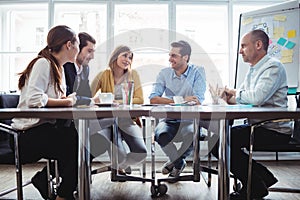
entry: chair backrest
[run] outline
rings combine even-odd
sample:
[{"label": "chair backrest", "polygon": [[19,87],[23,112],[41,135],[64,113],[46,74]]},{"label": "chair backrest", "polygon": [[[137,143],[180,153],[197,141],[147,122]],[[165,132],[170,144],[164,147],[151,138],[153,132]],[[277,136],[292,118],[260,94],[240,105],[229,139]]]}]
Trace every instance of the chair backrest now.
[{"label": "chair backrest", "polygon": [[[3,108],[16,108],[18,104],[19,100],[19,95],[17,94],[0,94],[0,109]],[[11,120],[1,120],[0,122],[10,125],[11,124]]]},{"label": "chair backrest", "polygon": [[19,99],[19,95],[17,94],[0,94],[0,108],[16,108],[18,104]]},{"label": "chair backrest", "polygon": [[[298,119],[299,120],[294,120],[294,128],[292,136],[292,140],[296,142],[300,143],[300,120]],[[296,100],[297,109],[298,108],[300,108],[300,94],[295,96]]]},{"label": "chair backrest", "polygon": [[[19,100],[19,95],[17,94],[0,94],[0,109],[3,108],[16,108],[18,104]],[[5,140],[8,138],[7,134],[0,134],[0,141]],[[11,120],[9,119],[7,120],[0,120],[0,123],[8,124],[9,125],[11,124]]]}]

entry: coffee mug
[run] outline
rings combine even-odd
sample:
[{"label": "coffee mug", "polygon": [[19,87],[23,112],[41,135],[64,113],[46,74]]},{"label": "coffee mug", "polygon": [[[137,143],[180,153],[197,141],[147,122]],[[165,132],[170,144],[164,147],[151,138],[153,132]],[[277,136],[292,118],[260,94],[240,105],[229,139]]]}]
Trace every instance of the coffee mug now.
[{"label": "coffee mug", "polygon": [[184,98],[181,96],[173,96],[173,100],[175,104],[180,104],[184,102]]},{"label": "coffee mug", "polygon": [[113,103],[114,97],[115,96],[111,93],[100,93],[99,96],[100,103]]}]

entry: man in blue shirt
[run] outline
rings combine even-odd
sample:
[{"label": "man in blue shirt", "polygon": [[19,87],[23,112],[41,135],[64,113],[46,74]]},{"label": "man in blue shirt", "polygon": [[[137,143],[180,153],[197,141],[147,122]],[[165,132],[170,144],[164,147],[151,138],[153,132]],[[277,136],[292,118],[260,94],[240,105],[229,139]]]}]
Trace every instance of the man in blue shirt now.
[{"label": "man in blue shirt", "polygon": [[[268,34],[261,30],[253,30],[243,36],[239,53],[242,55],[244,62],[250,63],[250,67],[244,81],[238,90],[225,88],[225,100],[230,104],[240,103],[241,104],[250,104],[263,107],[287,107],[287,94],[288,88],[285,67],[278,60],[267,55],[269,40]],[[246,199],[247,194],[248,164],[249,156],[242,149],[249,146],[250,134],[250,127],[247,123],[246,125],[236,126],[231,129],[231,172],[242,182],[243,186],[241,190],[230,195],[230,199]],[[270,123],[255,129],[254,134],[255,141],[253,146],[257,145],[261,146],[271,144],[285,144],[289,142],[291,134],[291,124],[289,123]],[[277,180],[267,168],[253,160],[252,180],[251,189],[251,198],[261,198],[269,194],[267,188],[278,182]],[[257,120],[253,120],[249,123],[257,122]]]},{"label": "man in blue shirt", "polygon": [[[191,52],[191,46],[185,41],[180,41],[171,43],[171,48],[169,54],[169,60],[171,67],[163,68],[158,75],[149,98],[151,104],[167,104],[174,103],[173,98],[175,96],[182,96],[185,101],[192,102],[199,105],[204,101],[204,95],[206,88],[205,72],[203,67],[199,67],[189,63]],[[155,130],[155,139],[161,147],[165,154],[169,157],[169,161],[163,165],[162,174],[169,174],[169,177],[178,177],[185,167],[186,163],[185,158],[190,155],[193,149],[192,143],[194,131],[192,120],[171,119],[161,119],[160,120]],[[178,150],[173,142],[182,142],[181,146]]]}]

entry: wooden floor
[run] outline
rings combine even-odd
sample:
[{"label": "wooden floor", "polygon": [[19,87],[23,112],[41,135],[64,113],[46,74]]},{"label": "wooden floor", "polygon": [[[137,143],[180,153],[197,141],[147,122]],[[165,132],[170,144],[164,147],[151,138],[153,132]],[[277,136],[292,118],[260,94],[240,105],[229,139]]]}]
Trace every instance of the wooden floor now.
[{"label": "wooden floor", "polygon": [[[92,179],[91,194],[92,199],[99,200],[148,200],[152,199],[165,200],[169,199],[184,200],[196,200],[200,199],[207,200],[213,200],[217,199],[217,176],[213,175],[212,186],[208,189],[202,176],[200,182],[189,182],[191,181],[172,183],[174,184],[167,183],[168,191],[166,195],[159,197],[152,198],[150,190],[151,183],[134,182],[130,181],[124,182],[110,182],[110,172],[104,172],[104,173],[93,175]],[[296,161],[271,161],[263,162],[275,175],[279,180],[279,182],[273,186],[280,187],[300,187],[300,160]],[[14,167],[9,165],[0,165],[0,190],[6,189],[15,184]],[[264,199],[281,200],[289,199],[294,200],[300,199],[300,194],[294,193],[288,193],[270,192],[268,196]],[[23,166],[23,174],[24,180],[29,180],[37,170],[41,169],[45,165],[42,163],[37,164],[27,165]],[[30,184],[24,188],[24,196],[26,200],[36,200],[41,199],[37,190]],[[13,192],[3,197],[0,197],[0,199],[16,199],[16,192]],[[150,168],[147,167],[147,175],[150,179]],[[156,178],[165,177],[157,172]],[[139,171],[134,171],[133,174],[138,176],[140,175]],[[190,163],[185,171],[191,171]],[[161,166],[161,162],[156,165],[158,170]],[[95,163],[92,167],[98,167]]]}]

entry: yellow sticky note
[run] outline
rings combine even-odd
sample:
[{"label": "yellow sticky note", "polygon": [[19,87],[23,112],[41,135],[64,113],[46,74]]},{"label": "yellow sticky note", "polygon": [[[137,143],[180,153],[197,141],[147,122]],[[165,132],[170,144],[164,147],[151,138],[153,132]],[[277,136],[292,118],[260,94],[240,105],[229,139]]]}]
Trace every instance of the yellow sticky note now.
[{"label": "yellow sticky note", "polygon": [[293,50],[283,50],[282,49],[281,54],[283,57],[288,56],[292,56],[293,54]]},{"label": "yellow sticky note", "polygon": [[293,61],[292,56],[284,56],[280,59],[282,63],[292,63]]},{"label": "yellow sticky note", "polygon": [[290,30],[287,32],[287,36],[288,38],[292,38],[296,37],[296,30]]},{"label": "yellow sticky note", "polygon": [[278,27],[274,27],[273,32],[273,37],[277,39],[277,38],[284,37],[284,27],[282,26]]},{"label": "yellow sticky note", "polygon": [[251,17],[245,19],[243,19],[242,24],[242,25],[246,25],[252,23],[253,22],[253,18]]},{"label": "yellow sticky note", "polygon": [[286,21],[286,16],[284,15],[275,15],[274,18],[275,21]]}]

